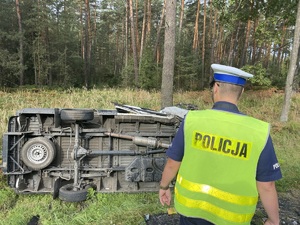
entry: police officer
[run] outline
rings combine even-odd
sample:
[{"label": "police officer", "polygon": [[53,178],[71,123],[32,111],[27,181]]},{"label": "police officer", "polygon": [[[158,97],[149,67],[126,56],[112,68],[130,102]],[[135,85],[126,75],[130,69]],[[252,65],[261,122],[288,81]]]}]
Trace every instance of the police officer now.
[{"label": "police officer", "polygon": [[236,224],[246,225],[250,223],[254,214],[259,196],[268,216],[265,225],[279,225],[279,210],[277,192],[274,182],[282,177],[281,172],[270,135],[270,127],[268,123],[243,114],[238,110],[237,103],[243,91],[246,79],[254,76],[237,68],[216,64],[211,64],[214,71],[214,78],[211,84],[214,105],[212,109],[188,112],[173,140],[171,147],[167,151],[168,159],[162,175],[160,184],[159,197],[162,205],[171,203],[171,192],[168,185],[177,174],[174,192],[174,204],[177,211],[180,215],[180,225],[205,224],[229,225]]}]

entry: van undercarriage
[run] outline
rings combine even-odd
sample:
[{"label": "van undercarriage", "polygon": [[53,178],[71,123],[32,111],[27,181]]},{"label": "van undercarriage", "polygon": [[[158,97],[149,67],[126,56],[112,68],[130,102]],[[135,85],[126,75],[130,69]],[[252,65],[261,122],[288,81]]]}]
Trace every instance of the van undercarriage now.
[{"label": "van undercarriage", "polygon": [[182,119],[183,115],[154,111],[131,106],[115,104],[116,110],[72,109],[46,108],[28,108],[17,111],[16,115],[9,118],[8,131],[3,136],[2,163],[2,171],[7,177],[8,185],[19,193],[52,193],[54,198],[58,197],[66,201],[82,201],[86,199],[88,188],[93,188],[98,192],[136,192],[157,191],[166,159],[165,151],[169,147]]}]

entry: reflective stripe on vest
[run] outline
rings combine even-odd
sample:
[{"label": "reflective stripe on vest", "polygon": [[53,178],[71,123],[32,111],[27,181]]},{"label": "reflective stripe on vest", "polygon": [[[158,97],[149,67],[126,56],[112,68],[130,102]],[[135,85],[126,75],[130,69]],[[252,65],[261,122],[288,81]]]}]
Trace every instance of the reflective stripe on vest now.
[{"label": "reflective stripe on vest", "polygon": [[258,199],[258,197],[243,196],[237,195],[227,192],[221,190],[208,185],[195,183],[187,180],[183,178],[180,174],[178,174],[176,182],[181,186],[186,189],[193,192],[197,192],[201,193],[206,194],[224,201],[229,202],[234,204],[245,205],[252,205],[256,206]]},{"label": "reflective stripe on vest", "polygon": [[254,213],[250,214],[244,214],[236,213],[226,210],[208,202],[207,202],[200,200],[196,200],[188,198],[178,194],[178,192],[176,188],[175,189],[175,196],[179,204],[185,205],[191,208],[200,209],[216,215],[224,220],[227,220],[228,222],[243,223],[249,223],[254,215]]}]

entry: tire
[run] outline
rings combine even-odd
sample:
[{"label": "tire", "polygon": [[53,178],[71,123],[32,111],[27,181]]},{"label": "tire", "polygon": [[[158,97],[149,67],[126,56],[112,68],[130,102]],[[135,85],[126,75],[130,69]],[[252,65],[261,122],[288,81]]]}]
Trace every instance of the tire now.
[{"label": "tire", "polygon": [[43,137],[37,137],[27,141],[22,148],[21,153],[21,158],[25,165],[30,169],[36,171],[47,167],[47,166],[51,164],[56,155],[56,149],[54,143],[47,138]]},{"label": "tire", "polygon": [[62,109],[61,112],[61,120],[66,121],[75,121],[73,122],[79,121],[77,122],[84,121],[89,121],[94,119],[94,111],[90,109]]},{"label": "tire", "polygon": [[88,189],[87,187],[83,189],[78,190],[74,190],[74,185],[72,184],[68,184],[63,186],[59,189],[59,198],[64,201],[69,202],[76,202],[85,201],[87,198]]},{"label": "tire", "polygon": [[59,195],[59,190],[61,186],[61,178],[57,178],[54,180],[53,191],[53,199],[56,199]]}]

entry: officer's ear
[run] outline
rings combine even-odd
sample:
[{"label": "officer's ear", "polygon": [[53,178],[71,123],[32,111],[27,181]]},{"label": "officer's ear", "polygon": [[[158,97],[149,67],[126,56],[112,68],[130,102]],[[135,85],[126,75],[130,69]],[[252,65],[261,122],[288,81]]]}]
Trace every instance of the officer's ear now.
[{"label": "officer's ear", "polygon": [[216,90],[220,87],[220,83],[219,82],[215,82],[213,88],[215,90]]}]

